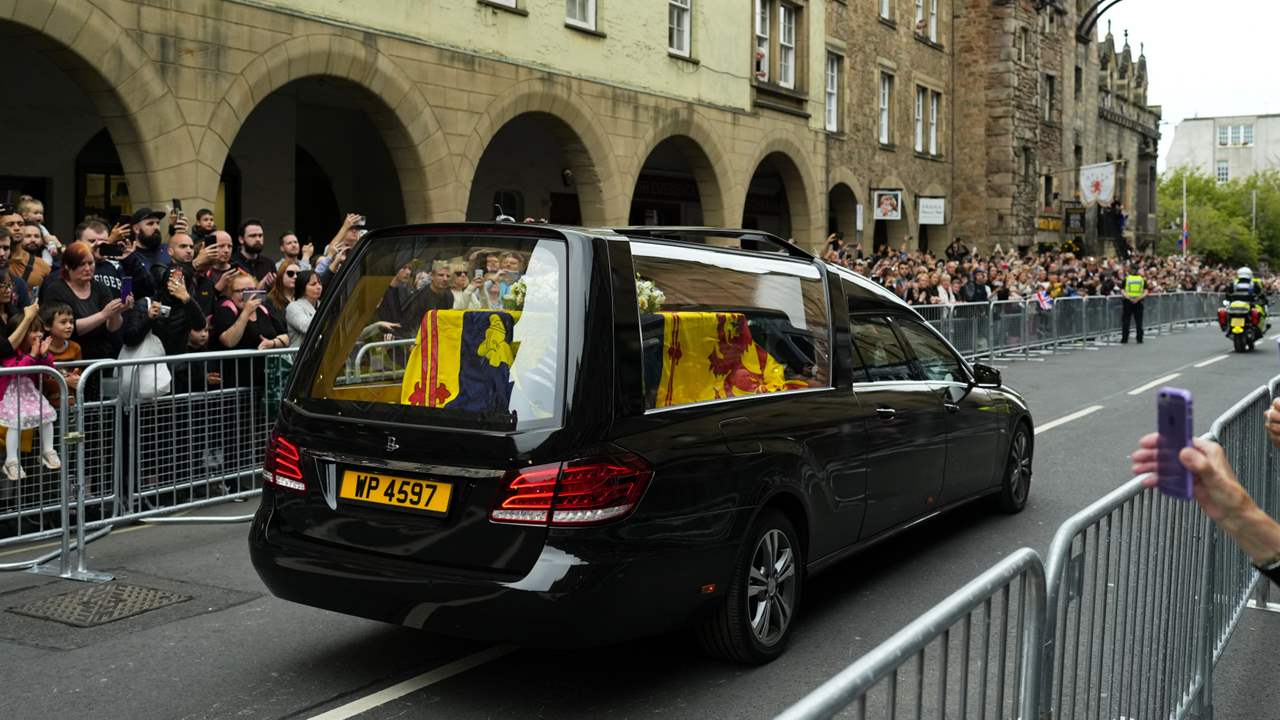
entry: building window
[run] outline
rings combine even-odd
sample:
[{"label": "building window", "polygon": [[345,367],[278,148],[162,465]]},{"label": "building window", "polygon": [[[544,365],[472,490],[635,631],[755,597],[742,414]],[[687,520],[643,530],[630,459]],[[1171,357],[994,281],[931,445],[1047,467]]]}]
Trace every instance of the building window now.
[{"label": "building window", "polygon": [[1027,28],[1020,28],[1017,35],[1016,50],[1016,55],[1018,63],[1026,63],[1028,55],[1028,43],[1029,33]]},{"label": "building window", "polygon": [[1023,170],[1023,177],[1028,179],[1034,174],[1034,159],[1032,149],[1028,146],[1023,146],[1022,150]]},{"label": "building window", "polygon": [[880,77],[879,108],[879,141],[883,146],[892,144],[891,121],[891,104],[894,79],[892,75],[886,72],[881,72]]},{"label": "building window", "polygon": [[796,70],[795,64],[796,56],[796,7],[785,4],[781,4],[779,10],[779,84],[787,88],[795,88]]},{"label": "building window", "polygon": [[1056,77],[1050,74],[1044,74],[1042,89],[1043,93],[1043,120],[1046,122],[1054,122],[1055,113]]},{"label": "building window", "polygon": [[1074,69],[1074,100],[1080,100],[1082,96],[1083,87],[1083,71],[1081,67],[1077,65]]},{"label": "building window", "polygon": [[687,57],[690,55],[690,44],[691,8],[692,0],[669,0],[669,51],[674,54]]},{"label": "building window", "polygon": [[1242,124],[1240,125],[1222,125],[1218,127],[1218,145],[1223,147],[1230,146],[1250,146],[1254,144],[1253,124]]},{"label": "building window", "polygon": [[596,0],[566,0],[566,23],[574,26],[592,30],[596,30]]},{"label": "building window", "polygon": [[1043,178],[1043,207],[1046,209],[1052,209],[1054,202],[1054,180],[1052,174],[1046,174]]},{"label": "building window", "polygon": [[925,15],[925,0],[915,0],[915,32],[919,35],[924,35],[926,29],[927,23]]},{"label": "building window", "polygon": [[925,127],[924,113],[927,90],[917,85],[915,100],[914,148],[917,153],[923,153],[924,149]]},{"label": "building window", "polygon": [[938,34],[938,0],[929,0],[930,3],[928,29],[928,36],[931,42],[937,42]]},{"label": "building window", "polygon": [[1218,183],[1225,183],[1230,180],[1229,163],[1225,160],[1218,160],[1216,168],[1216,179]]},{"label": "building window", "polygon": [[760,81],[769,81],[769,36],[770,20],[769,5],[772,0],[755,0],[755,43],[754,66],[756,79]]},{"label": "building window", "polygon": [[840,91],[840,71],[841,57],[829,52],[826,57],[825,78],[825,130],[836,133],[840,128],[839,115]]},{"label": "building window", "polygon": [[929,154],[936,157],[940,154],[938,141],[939,133],[938,120],[940,115],[941,93],[931,91],[930,96],[929,121]]},{"label": "building window", "polygon": [[893,0],[879,0],[879,17],[885,20],[892,21],[893,19],[892,11],[893,7]]}]

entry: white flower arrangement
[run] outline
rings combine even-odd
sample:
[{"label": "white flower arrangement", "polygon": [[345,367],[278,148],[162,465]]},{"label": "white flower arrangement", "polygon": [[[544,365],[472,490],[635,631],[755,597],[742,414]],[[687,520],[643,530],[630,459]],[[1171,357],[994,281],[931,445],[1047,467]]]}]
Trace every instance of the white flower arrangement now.
[{"label": "white flower arrangement", "polygon": [[662,305],[665,300],[665,295],[656,285],[653,281],[642,279],[637,273],[635,284],[638,308],[641,314],[653,314],[661,311]]},{"label": "white flower arrangement", "polygon": [[558,272],[549,272],[524,276],[509,287],[503,298],[503,305],[505,309],[514,310],[523,310],[527,301],[531,296],[535,305],[550,306],[556,306],[560,287]]}]

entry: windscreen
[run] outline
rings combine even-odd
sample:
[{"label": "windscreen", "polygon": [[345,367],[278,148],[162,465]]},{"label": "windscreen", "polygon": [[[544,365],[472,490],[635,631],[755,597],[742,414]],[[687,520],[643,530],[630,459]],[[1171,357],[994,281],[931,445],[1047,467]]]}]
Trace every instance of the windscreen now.
[{"label": "windscreen", "polygon": [[490,430],[526,430],[558,425],[563,402],[561,353],[564,344],[567,294],[565,284],[566,243],[558,239],[487,236],[439,235],[374,239],[337,286],[325,290],[333,295],[307,332],[310,342],[296,369],[290,400],[306,411],[360,419]]}]

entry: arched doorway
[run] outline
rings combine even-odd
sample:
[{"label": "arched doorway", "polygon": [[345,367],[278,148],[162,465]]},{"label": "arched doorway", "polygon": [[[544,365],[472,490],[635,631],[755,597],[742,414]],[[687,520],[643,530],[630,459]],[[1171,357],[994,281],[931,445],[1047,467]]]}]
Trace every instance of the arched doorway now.
[{"label": "arched doorway", "polygon": [[719,225],[723,223],[723,214],[718,206],[720,189],[713,165],[702,148],[692,138],[674,135],[657,144],[649,154],[640,170],[632,196],[628,222],[632,225]]},{"label": "arched doorway", "polygon": [[[274,257],[278,252],[276,240],[284,232],[292,229],[303,243],[312,242],[318,254],[332,238],[348,211],[365,215],[370,228],[405,223],[404,201],[399,176],[384,134],[388,111],[374,94],[352,81],[326,76],[312,76],[287,83],[263,99],[246,118],[229,150],[229,166],[235,166],[238,177],[222,176],[222,186],[227,208],[236,207],[239,221],[252,216],[263,220],[267,236],[266,251]],[[228,211],[228,229],[234,233],[235,227]]]},{"label": "arched doorway", "polygon": [[467,220],[494,220],[499,205],[503,213],[520,220],[531,218],[557,224],[580,225],[584,221],[580,188],[598,183],[592,158],[581,139],[566,122],[547,112],[530,112],[515,117],[501,127],[487,145],[477,164],[470,190],[466,214]]},{"label": "arched doorway", "polygon": [[859,226],[859,202],[853,190],[847,185],[843,183],[838,183],[828,192],[828,221],[827,228],[828,234],[836,233],[840,235],[850,247],[861,242],[861,230]]},{"label": "arched doorway", "polygon": [[755,170],[747,190],[743,214],[743,228],[763,230],[785,239],[792,239],[797,232],[808,232],[809,208],[799,170],[794,161],[783,152],[773,152],[764,157]]},{"label": "arched doorway", "polygon": [[[46,227],[65,242],[70,240],[74,226],[90,213],[109,221],[131,212],[139,194],[126,177],[127,169],[140,187],[144,178],[137,148],[119,149],[112,138],[112,128],[126,137],[137,137],[130,120],[120,117],[122,101],[114,94],[108,81],[71,49],[28,27],[10,22],[0,22],[0,39],[12,64],[6,79],[5,112],[0,114],[0,137],[5,137],[4,162],[0,172],[0,201],[15,203],[21,195],[32,195],[44,204]],[[100,111],[100,106],[117,108],[111,115]]]}]

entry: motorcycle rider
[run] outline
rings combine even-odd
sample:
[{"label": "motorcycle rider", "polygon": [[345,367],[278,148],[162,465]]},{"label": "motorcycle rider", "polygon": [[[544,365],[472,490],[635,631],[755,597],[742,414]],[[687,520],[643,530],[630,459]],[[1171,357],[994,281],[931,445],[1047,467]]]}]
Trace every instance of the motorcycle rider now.
[{"label": "motorcycle rider", "polygon": [[1246,266],[1238,269],[1236,275],[1236,279],[1232,286],[1231,298],[1247,301],[1253,307],[1257,308],[1262,319],[1260,323],[1265,331],[1271,327],[1267,322],[1267,307],[1269,302],[1261,281],[1255,278],[1251,269]]}]

